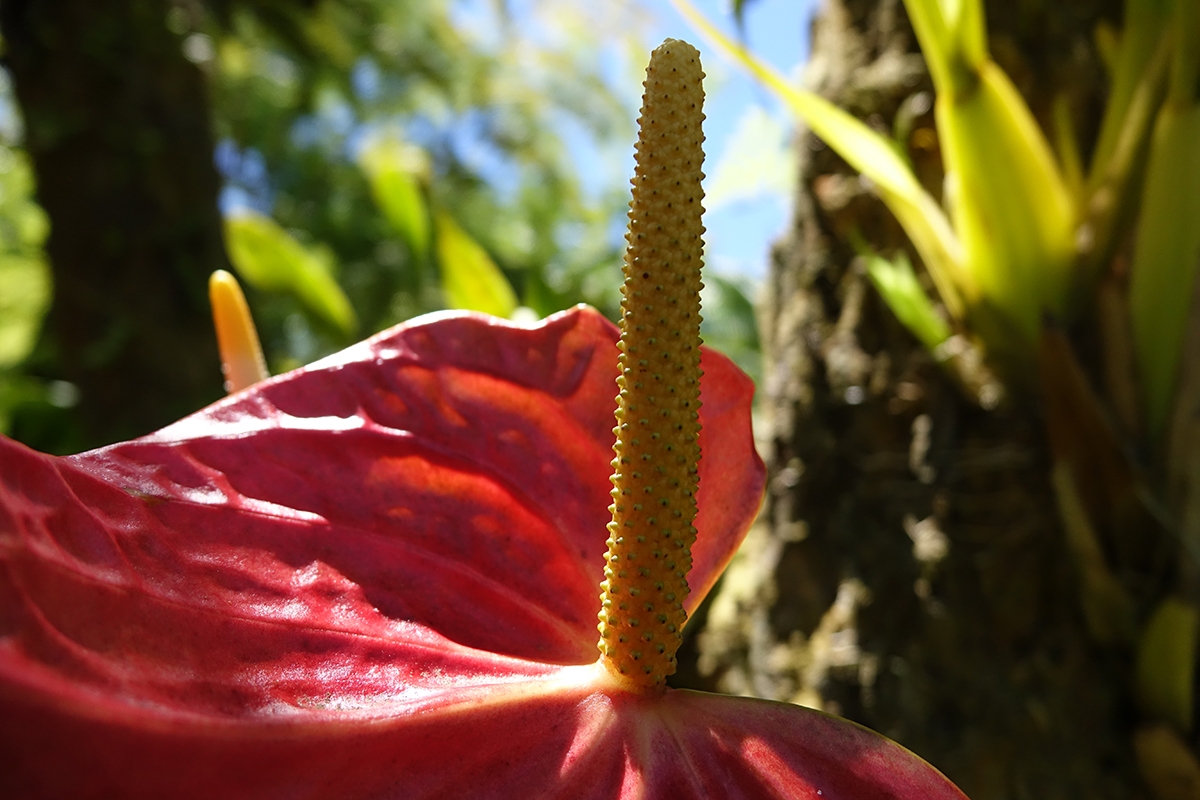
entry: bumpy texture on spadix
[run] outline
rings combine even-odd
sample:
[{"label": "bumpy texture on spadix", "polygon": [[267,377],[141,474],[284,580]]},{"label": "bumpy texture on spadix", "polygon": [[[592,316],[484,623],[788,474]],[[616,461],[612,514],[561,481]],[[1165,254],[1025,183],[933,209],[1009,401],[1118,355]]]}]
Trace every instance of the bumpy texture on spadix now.
[{"label": "bumpy texture on spadix", "polygon": [[227,271],[219,270],[210,275],[209,292],[226,390],[230,393],[239,391],[269,377],[260,343],[246,300],[236,279]]},{"label": "bumpy texture on spadix", "polygon": [[702,73],[697,50],[684,42],[669,39],[653,52],[647,71],[637,147],[623,290],[618,403],[610,531],[599,618],[600,648],[605,665],[625,683],[647,689],[664,686],[665,678],[675,671],[675,657],[681,638],[695,530],[699,423],[699,339],[702,242]]}]

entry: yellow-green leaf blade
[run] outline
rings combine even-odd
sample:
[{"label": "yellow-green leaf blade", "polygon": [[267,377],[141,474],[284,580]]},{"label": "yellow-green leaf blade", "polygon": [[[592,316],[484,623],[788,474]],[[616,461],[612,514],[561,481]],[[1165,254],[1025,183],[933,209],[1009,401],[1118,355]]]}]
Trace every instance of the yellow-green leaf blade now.
[{"label": "yellow-green leaf blade", "polygon": [[51,297],[51,279],[49,267],[43,259],[11,254],[0,255],[0,369],[12,368],[26,358],[33,348]]},{"label": "yellow-green leaf blade", "polygon": [[424,258],[428,253],[431,230],[428,210],[421,184],[421,175],[424,169],[424,152],[414,146],[391,139],[375,141],[364,149],[358,161],[368,180],[374,200],[389,223],[404,240],[415,257]]},{"label": "yellow-green leaf blade", "polygon": [[1130,273],[1130,302],[1131,326],[1149,428],[1155,438],[1163,431],[1172,403],[1186,325],[1193,294],[1192,289],[1200,259],[1200,192],[1195,191],[1200,182],[1200,104],[1182,111],[1167,105],[1160,113],[1153,136],[1142,200],[1142,207]]},{"label": "yellow-green leaf blade", "polygon": [[906,255],[901,251],[893,261],[873,254],[867,256],[868,274],[879,293],[902,324],[912,332],[923,345],[932,352],[950,337],[951,333],[949,326],[937,312],[917,277]]},{"label": "yellow-green leaf blade", "polygon": [[351,334],[357,326],[357,320],[350,302],[334,278],[325,260],[304,246],[267,216],[242,209],[225,220],[225,232],[230,258],[239,274],[251,285],[261,290],[293,293],[308,310],[343,333]]},{"label": "yellow-green leaf blade", "polygon": [[511,285],[485,250],[443,209],[435,212],[436,244],[437,255],[442,274],[443,290],[447,304],[452,308],[477,311],[501,317],[509,317],[518,305],[516,294]]},{"label": "yellow-green leaf blade", "polygon": [[[996,315],[999,328],[981,331],[992,344],[1014,353],[1031,353],[1046,311],[1060,318],[1067,316],[1070,294],[1073,287],[1075,205],[1045,138],[1010,79],[990,61],[980,71],[976,91],[962,97],[938,95],[936,115],[947,175],[947,200],[981,304]],[[995,341],[1000,337],[1019,341]]]},{"label": "yellow-green leaf blade", "polygon": [[963,295],[974,295],[971,279],[964,271],[961,246],[940,206],[919,183],[909,166],[893,148],[889,141],[852,116],[818,95],[792,87],[777,71],[760,61],[717,29],[687,0],[671,0],[676,7],[713,46],[750,73],[775,94],[821,138],[852,166],[872,181],[878,194],[903,226],[925,263],[946,306],[954,316],[961,317],[964,311]]}]

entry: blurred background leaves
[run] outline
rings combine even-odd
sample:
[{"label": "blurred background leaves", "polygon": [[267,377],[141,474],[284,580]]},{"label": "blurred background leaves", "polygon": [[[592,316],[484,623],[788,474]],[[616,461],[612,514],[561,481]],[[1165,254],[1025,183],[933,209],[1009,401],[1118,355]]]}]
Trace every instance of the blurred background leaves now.
[{"label": "blurred background leaves", "polygon": [[0,146],[0,288],[0,382],[0,430],[11,426],[10,409],[26,403],[48,402],[51,396],[49,387],[22,372],[19,367],[34,349],[43,319],[51,300],[51,275],[42,247],[48,228],[47,216],[32,199],[32,174],[27,158],[19,148]]},{"label": "blurred background leaves", "polygon": [[[146,432],[219,396],[221,376],[209,348],[181,343],[208,337],[203,283],[211,270],[230,266],[245,284],[272,373],[294,368],[395,323],[441,308],[468,308],[500,315],[542,316],[583,301],[616,318],[629,175],[624,174],[646,51],[647,16],[633,4],[458,2],[367,0],[123,0],[110,4],[5,0],[0,9],[10,86],[4,88],[0,165],[0,430],[47,452],[71,452]],[[758,346],[749,281],[710,274],[705,294],[707,339],[756,371]],[[743,193],[770,175],[734,164],[722,170],[719,195]],[[744,139],[773,142],[772,156],[783,150],[783,132],[749,119]],[[73,160],[90,165],[68,178],[63,174]],[[170,360],[196,362],[172,372]],[[221,224],[205,222],[219,208]]]}]

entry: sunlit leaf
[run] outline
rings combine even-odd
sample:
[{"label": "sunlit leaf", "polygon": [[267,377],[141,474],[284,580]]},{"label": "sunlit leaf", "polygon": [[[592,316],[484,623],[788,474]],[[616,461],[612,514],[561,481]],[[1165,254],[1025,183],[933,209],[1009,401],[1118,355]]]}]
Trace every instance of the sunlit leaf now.
[{"label": "sunlit leaf", "polygon": [[959,0],[949,3],[938,0],[906,0],[905,7],[920,41],[927,65],[939,94],[964,95],[971,91],[977,73],[987,60],[987,47],[981,0]]},{"label": "sunlit leaf", "polygon": [[[286,231],[300,231],[334,252],[337,280],[351,301],[361,330],[377,330],[445,305],[433,241],[431,204],[447,209],[505,270],[522,296],[538,277],[556,292],[539,311],[545,315],[582,301],[612,312],[605,295],[582,292],[583,276],[597,264],[620,258],[609,224],[628,204],[623,163],[633,123],[615,86],[645,66],[644,34],[650,12],[627,3],[549,4],[542,14],[517,14],[521,24],[505,24],[505,5],[485,1],[464,12],[456,4],[365,0],[347,3],[254,4],[237,12],[229,25],[211,31],[219,52],[211,77],[219,162],[229,194],[247,196],[246,206],[265,209]],[[256,305],[272,366],[302,363],[345,342],[345,337],[312,319],[312,336],[296,336],[297,314],[290,314],[287,299],[258,297]],[[406,213],[388,213],[359,159],[373,142],[389,138],[426,151],[430,163],[406,174]],[[579,145],[613,166],[593,170],[594,160],[574,157]],[[576,246],[575,230],[604,247]],[[566,272],[565,281],[547,280],[551,270]]]},{"label": "sunlit leaf", "polygon": [[500,317],[508,317],[518,305],[517,297],[509,282],[484,249],[459,226],[448,212],[439,209],[435,214],[437,242],[436,247],[447,304],[452,308],[478,311]]},{"label": "sunlit leaf", "polygon": [[918,279],[906,254],[901,250],[892,261],[874,254],[867,256],[868,275],[885,302],[903,325],[929,350],[933,351],[951,335],[950,328],[944,319],[939,315]]},{"label": "sunlit leaf", "polygon": [[33,348],[51,297],[51,277],[48,265],[41,259],[9,254],[0,256],[0,369],[12,367],[24,360]]},{"label": "sunlit leaf", "polygon": [[1158,604],[1145,625],[1138,647],[1134,678],[1135,693],[1141,709],[1148,717],[1169,722],[1185,733],[1191,731],[1194,712],[1193,703],[1195,671],[1200,633],[1200,615],[1195,606],[1176,597],[1167,597]]},{"label": "sunlit leaf", "polygon": [[750,73],[775,94],[820,137],[850,164],[873,182],[877,193],[900,222],[924,261],[946,306],[954,316],[961,317],[965,309],[963,300],[964,286],[969,292],[972,282],[964,270],[962,250],[946,216],[933,197],[922,187],[909,166],[895,150],[889,140],[819,95],[794,88],[783,76],[715,28],[688,0],[671,0],[676,7],[712,45]]},{"label": "sunlit leaf", "polygon": [[314,314],[344,333],[350,333],[356,328],[357,320],[349,301],[333,277],[329,268],[319,256],[305,247],[268,217],[248,210],[241,210],[226,218],[225,232],[231,260],[239,275],[249,284],[259,290],[291,292]]},{"label": "sunlit leaf", "polygon": [[32,166],[28,157],[21,149],[0,144],[0,251],[32,257],[40,256],[42,246],[49,231],[49,219],[45,212],[34,200],[35,184]]},{"label": "sunlit leaf", "polygon": [[428,252],[430,235],[430,221],[420,178],[421,173],[426,169],[424,154],[419,148],[391,139],[381,139],[365,147],[358,160],[370,184],[372,195],[387,220],[402,238],[417,258],[424,258]]},{"label": "sunlit leaf", "polygon": [[1138,0],[1125,3],[1126,12],[1123,26],[1113,48],[1111,87],[1106,103],[1104,117],[1092,157],[1092,166],[1089,176],[1089,188],[1095,190],[1105,178],[1112,157],[1117,148],[1140,82],[1152,60],[1170,16],[1171,0]]},{"label": "sunlit leaf", "polygon": [[757,380],[761,372],[761,351],[754,305],[750,297],[751,289],[748,282],[710,272],[705,276],[702,297],[703,316],[701,328],[702,339],[709,346],[716,348],[730,357],[745,371]]},{"label": "sunlit leaf", "polygon": [[906,5],[936,88],[935,115],[946,176],[945,201],[961,244],[975,293],[966,295],[974,331],[996,351],[1026,359],[1033,354],[1044,314],[1066,318],[1074,282],[1076,207],[1046,139],[1023,98],[1007,76],[988,55],[981,0],[906,0]]}]

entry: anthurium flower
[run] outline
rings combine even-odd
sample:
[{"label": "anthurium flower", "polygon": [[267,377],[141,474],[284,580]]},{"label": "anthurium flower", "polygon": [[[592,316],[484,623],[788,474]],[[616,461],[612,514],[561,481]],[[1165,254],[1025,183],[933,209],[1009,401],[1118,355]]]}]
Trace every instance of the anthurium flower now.
[{"label": "anthurium flower", "polygon": [[[673,193],[640,205],[635,188],[635,223],[625,272],[642,276],[626,285],[625,333],[583,306],[526,327],[470,313],[438,314],[392,329],[316,364],[254,385],[148,437],[71,457],[46,457],[0,436],[0,796],[8,798],[739,798],[962,798],[935,769],[892,742],[841,719],[783,704],[665,688],[682,620],[711,588],[759,508],[765,474],[750,433],[751,382],[728,359],[685,342],[700,280],[666,267],[700,260],[683,254],[700,224],[661,238],[658,215],[682,203]],[[671,309],[665,334],[642,312],[656,304]],[[612,436],[614,387],[620,388],[616,460]]]},{"label": "anthurium flower", "polygon": [[[897,746],[848,723],[796,707],[675,690],[656,696],[622,691],[596,663],[596,620],[607,514],[617,329],[592,310],[578,307],[527,328],[471,314],[439,314],[382,334],[314,365],[256,385],[148,437],[76,456],[53,458],[0,438],[0,797],[22,797],[804,797],[809,785],[832,797],[886,797],[878,786],[912,784],[923,797],[952,796],[932,771]],[[726,563],[758,507],[764,476],[749,431],[750,381],[719,353],[704,353],[698,533],[687,608],[695,608]]]}]

